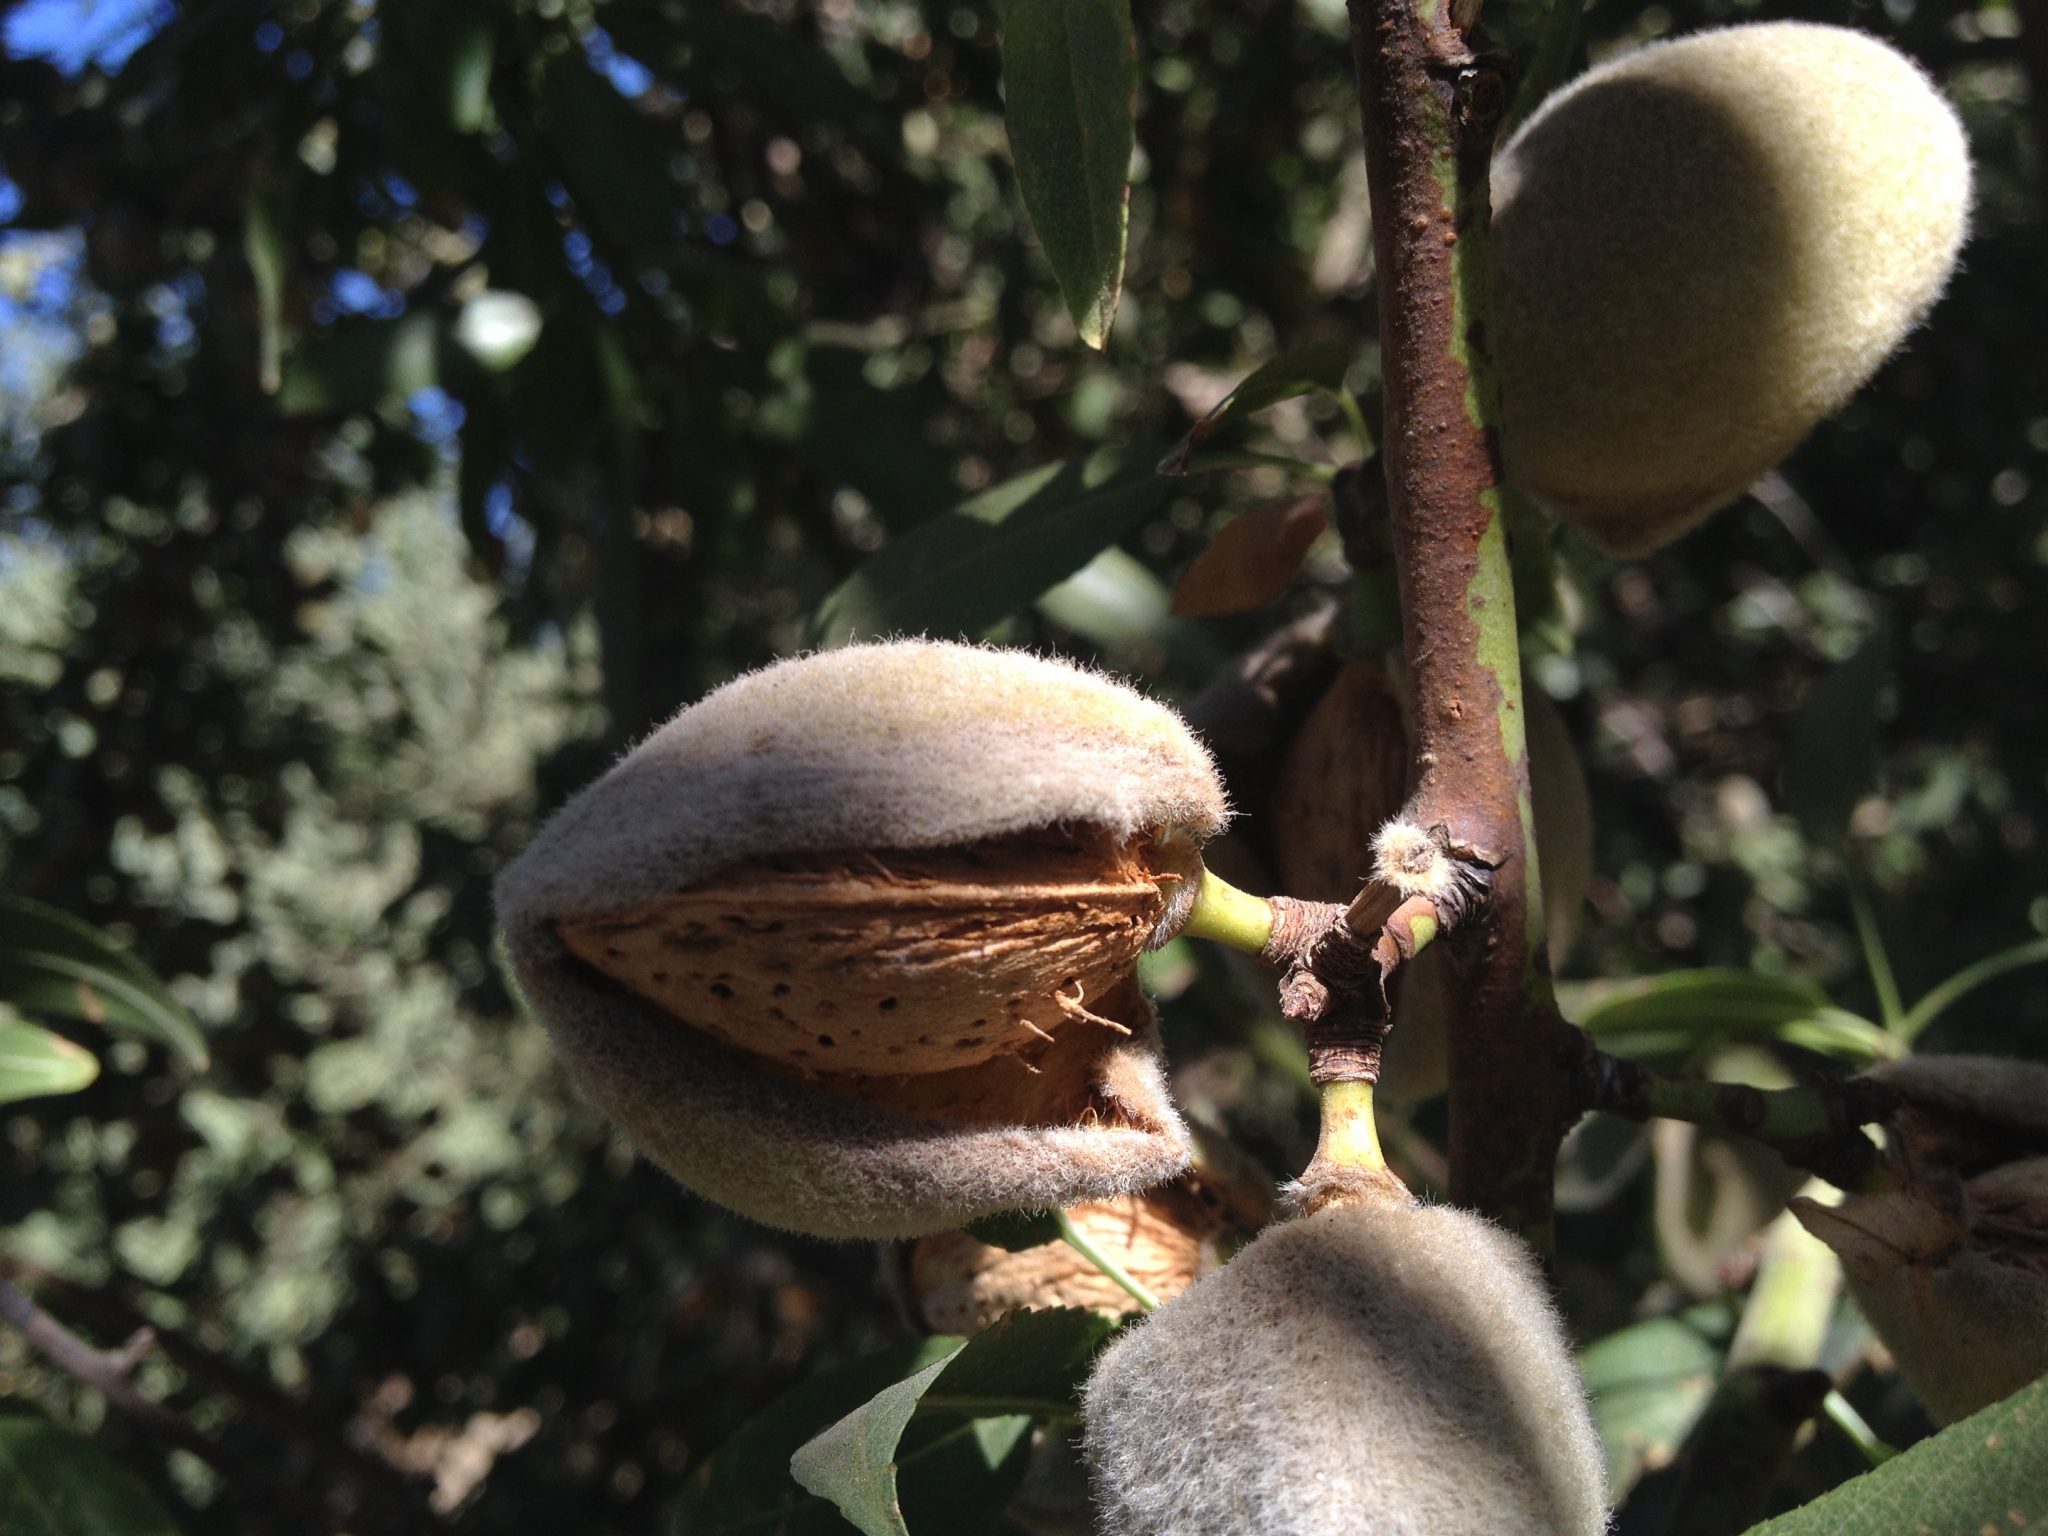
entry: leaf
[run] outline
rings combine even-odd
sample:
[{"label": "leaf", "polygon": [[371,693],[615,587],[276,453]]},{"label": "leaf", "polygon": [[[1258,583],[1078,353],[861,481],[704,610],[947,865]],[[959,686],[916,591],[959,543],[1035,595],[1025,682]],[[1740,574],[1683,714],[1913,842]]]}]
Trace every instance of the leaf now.
[{"label": "leaf", "polygon": [[1879,1467],[1784,1515],[1752,1528],[1749,1536],[1899,1536],[1919,1532],[1966,1536],[1985,1530],[2016,1531],[2033,1529],[2048,1519],[2048,1379],[2043,1379],[1907,1450]]},{"label": "leaf", "polygon": [[1191,562],[1175,588],[1172,612],[1182,617],[1213,617],[1250,611],[1283,597],[1309,550],[1328,525],[1326,497],[1318,495],[1260,506],[1231,520]]},{"label": "leaf", "polygon": [[284,365],[277,406],[283,415],[318,415],[373,410],[442,383],[446,355],[454,349],[437,317],[421,311],[392,319],[367,319],[348,322],[323,335],[305,340]]},{"label": "leaf", "polygon": [[256,297],[259,338],[259,386],[266,394],[278,393],[282,379],[283,331],[282,311],[287,262],[287,210],[285,197],[259,179],[252,184],[245,203],[244,252]]},{"label": "leaf", "polygon": [[550,145],[562,163],[567,184],[581,211],[613,239],[625,245],[634,259],[649,267],[665,265],[680,229],[679,191],[670,173],[668,153],[652,132],[645,112],[625,97],[578,52],[552,55],[545,65],[543,83]]},{"label": "leaf", "polygon": [[1901,1055],[1901,1045],[1872,1022],[1827,1003],[1820,991],[1802,982],[1732,969],[1709,968],[1676,972],[1622,983],[1569,989],[1571,1016],[1610,1053],[1643,1060],[1682,1058],[1705,1043],[1754,1042],[1792,1044],[1860,1064]]},{"label": "leaf", "polygon": [[432,8],[437,15],[439,38],[438,62],[445,73],[442,80],[443,111],[450,126],[460,134],[474,134],[485,128],[490,122],[491,84],[496,44],[492,12],[483,5],[471,4]]},{"label": "leaf", "polygon": [[1168,485],[1150,469],[1150,452],[1121,453],[1105,450],[1041,468],[983,492],[890,542],[825,599],[813,624],[813,640],[828,647],[861,638],[907,633],[977,636],[1074,572],[1158,506]]},{"label": "leaf", "polygon": [[1015,1252],[1058,1241],[1061,1236],[1061,1227],[1057,1214],[1048,1212],[1014,1212],[987,1217],[969,1224],[965,1229],[968,1234],[984,1244]]},{"label": "leaf", "polygon": [[955,1353],[963,1341],[941,1337],[873,1355],[816,1374],[745,1425],[697,1467],[673,1509],[673,1531],[682,1536],[844,1536],[846,1526],[831,1506],[791,1484],[789,1472],[791,1456],[808,1440],[860,1406],[889,1385]]},{"label": "leaf", "polygon": [[[1093,1356],[1117,1325],[1113,1321],[1081,1308],[1016,1312],[964,1344],[957,1352],[886,1388],[800,1448],[791,1459],[791,1472],[804,1487],[833,1503],[866,1536],[907,1536],[897,1491],[900,1448],[912,1420],[947,1414],[972,1420],[1049,1419],[1071,1417]],[[987,1431],[991,1451],[1016,1442],[1013,1428]]]},{"label": "leaf", "polygon": [[926,1390],[935,1383],[949,1362],[941,1359],[889,1387],[800,1448],[791,1458],[790,1472],[805,1489],[832,1502],[866,1536],[909,1536],[897,1499],[895,1455],[899,1443]]},{"label": "leaf", "polygon": [[1846,834],[1851,812],[1876,781],[1879,757],[1879,695],[1889,670],[1889,644],[1884,630],[1873,633],[1857,652],[1812,683],[1801,706],[1783,769],[1784,803],[1811,843],[1838,845]]},{"label": "leaf", "polygon": [[1593,1418],[1605,1448],[1610,1499],[1617,1505],[1642,1474],[1671,1461],[1713,1392],[1722,1354],[1721,1342],[1704,1323],[1719,1315],[1720,1309],[1699,1308],[1686,1315],[1656,1318],[1625,1327],[1587,1347],[1579,1356],[1581,1376],[1592,1403]]},{"label": "leaf", "polygon": [[1350,342],[1321,339],[1284,351],[1254,371],[1201,419],[1158,466],[1160,474],[1176,476],[1187,473],[1194,454],[1230,419],[1256,412],[1288,399],[1320,392],[1334,392],[1341,388],[1353,355]]},{"label": "leaf", "polygon": [[1133,149],[1136,50],[1128,0],[1006,0],[1002,10],[1003,83],[1009,139],[1023,201],[1084,344],[1103,349],[1120,298],[1127,244],[1129,167]]},{"label": "leaf", "polygon": [[154,1494],[123,1466],[85,1438],[37,1414],[0,1411],[0,1531],[9,1536],[177,1536],[177,1528]]},{"label": "leaf", "polygon": [[73,1042],[26,1021],[0,1018],[0,1105],[31,1098],[67,1094],[81,1090],[97,1078],[100,1066],[91,1053]]},{"label": "leaf", "polygon": [[209,1056],[195,1021],[148,968],[93,927],[57,909],[24,898],[0,895],[0,999],[22,1011],[70,1018],[142,1036],[165,1045],[191,1069],[204,1070]]}]

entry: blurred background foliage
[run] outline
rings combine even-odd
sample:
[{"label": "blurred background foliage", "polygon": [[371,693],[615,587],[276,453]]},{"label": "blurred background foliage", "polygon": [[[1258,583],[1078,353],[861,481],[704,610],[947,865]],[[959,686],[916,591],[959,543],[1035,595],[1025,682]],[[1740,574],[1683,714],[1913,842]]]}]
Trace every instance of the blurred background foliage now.
[{"label": "blurred background foliage", "polygon": [[[1345,23],[1339,0],[1135,0],[1142,66],[1128,292],[1105,356],[1083,350],[1023,221],[1005,148],[995,8],[986,0],[10,0],[0,21],[0,882],[127,941],[205,1026],[213,1064],[195,1077],[156,1047],[79,1032],[108,1068],[86,1093],[10,1106],[0,1160],[0,1253],[58,1315],[107,1344],[145,1318],[165,1336],[141,1377],[222,1445],[229,1474],[154,1443],[0,1330],[0,1390],[92,1431],[202,1533],[463,1528],[655,1531],[694,1461],[796,1379],[902,1335],[870,1251],[779,1239],[680,1194],[577,1107],[493,964],[489,881],[543,812],[681,702],[803,641],[818,603],[868,555],[971,493],[1093,448],[1155,452],[1275,350],[1325,338],[1355,342],[1354,388],[1374,399],[1370,253]],[[1595,786],[1598,875],[1570,978],[1725,964],[1811,980],[1848,1008],[1878,1012],[1851,909],[1858,881],[1907,998],[1989,951],[2048,931],[2048,246],[2041,15],[1969,0],[1594,0],[1579,55],[1709,24],[1787,15],[1873,30],[1925,63],[1965,113],[1982,183],[1965,269],[1907,352],[1739,508],[1644,564],[1561,549],[1574,644],[1533,663],[1569,720]],[[1327,539],[1286,603],[1216,622],[1171,617],[1172,581],[1229,517],[1315,487],[1271,466],[1175,482],[1120,543],[999,632],[1105,661],[1179,698],[1342,575]],[[1655,1177],[1637,1140],[1589,1152],[1562,1273],[1583,1338],[1647,1317],[1670,1388],[1620,1437],[1654,1470],[1728,1323],[1654,1240]],[[1191,1097],[1286,1173],[1313,1136],[1305,1092],[1273,1058],[1264,1000],[1226,967],[1172,953],[1155,969]],[[2047,1056],[2048,975],[2019,970],[1941,1018],[1935,1045]],[[1295,401],[1263,416],[1253,447],[1334,464],[1360,447],[1336,409]],[[1544,8],[1498,0],[1488,25],[1526,58]],[[1902,1439],[1916,1410],[1879,1382],[1865,1408]]]}]

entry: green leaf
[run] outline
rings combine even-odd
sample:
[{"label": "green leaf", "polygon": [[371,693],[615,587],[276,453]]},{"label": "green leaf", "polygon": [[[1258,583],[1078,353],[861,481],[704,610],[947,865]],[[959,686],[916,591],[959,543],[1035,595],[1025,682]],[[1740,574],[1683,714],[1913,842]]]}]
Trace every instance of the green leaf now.
[{"label": "green leaf", "polygon": [[789,1475],[791,1457],[803,1444],[896,1381],[952,1356],[964,1341],[943,1336],[870,1356],[818,1373],[740,1429],[696,1468],[672,1512],[675,1536],[842,1536],[847,1526],[831,1506],[794,1486]]},{"label": "green leaf", "polygon": [[[804,1487],[830,1501],[867,1536],[907,1536],[897,1489],[897,1470],[910,1464],[911,1453],[898,1454],[912,1420],[941,1415],[975,1420],[1068,1419],[1076,1410],[1080,1389],[1095,1354],[1117,1324],[1084,1309],[1015,1312],[952,1353],[888,1387],[800,1448],[791,1459],[791,1472]],[[1022,1430],[1014,1425],[983,1430],[985,1452],[1007,1455]]]},{"label": "green leaf", "polygon": [[1819,990],[1803,982],[1733,969],[1705,968],[1622,982],[1561,989],[1570,1016],[1609,1052],[1641,1060],[1681,1059],[1705,1043],[1788,1043],[1860,1064],[1900,1056],[1901,1044],[1872,1022],[1828,1004]]},{"label": "green leaf", "polygon": [[1907,1450],[1879,1467],[1784,1515],[1752,1528],[1750,1536],[1898,1536],[1926,1531],[1944,1536],[1972,1536],[1979,1531],[2028,1531],[2048,1521],[2048,1379],[2044,1379]]},{"label": "green leaf", "polygon": [[1022,198],[1083,342],[1096,349],[1104,348],[1120,296],[1127,244],[1129,166],[1133,148],[1136,51],[1128,0],[1007,0],[1002,9],[1003,82],[1009,138]]},{"label": "green leaf", "polygon": [[1815,681],[1801,705],[1783,770],[1784,803],[1809,841],[1829,847],[1843,841],[1854,806],[1876,781],[1879,757],[1879,695],[1889,669],[1889,644],[1883,630],[1873,633],[1855,654]]},{"label": "green leaf", "polygon": [[438,317],[420,311],[392,319],[355,320],[301,343],[284,365],[277,406],[283,415],[317,415],[374,410],[441,383],[448,354],[454,349]]},{"label": "green leaf", "polygon": [[22,1011],[70,1018],[141,1036],[165,1045],[189,1067],[197,1071],[207,1066],[208,1053],[195,1021],[148,968],[93,927],[57,909],[24,898],[0,895],[0,999]]},{"label": "green leaf", "polygon": [[924,1394],[947,1368],[948,1360],[939,1360],[877,1394],[867,1403],[801,1447],[791,1458],[790,1472],[805,1489],[832,1502],[866,1536],[909,1536],[897,1498],[895,1456],[902,1437]]},{"label": "green leaf", "polygon": [[984,1415],[1027,1414],[1039,1419],[1056,1419],[1077,1413],[1080,1391],[1096,1354],[1119,1325],[1117,1321],[1085,1308],[1060,1308],[1014,1312],[979,1334],[952,1361],[937,1386],[926,1394],[920,1411]]},{"label": "green leaf", "polygon": [[1007,1212],[968,1224],[964,1231],[980,1242],[1012,1252],[1024,1250],[1060,1240],[1062,1233],[1060,1220],[1056,1212]]},{"label": "green leaf", "polygon": [[62,1426],[32,1413],[0,1411],[0,1531],[7,1536],[177,1536],[177,1527],[150,1490],[129,1471],[89,1441]]},{"label": "green leaf", "polygon": [[1292,398],[1314,393],[1333,393],[1341,388],[1354,353],[1349,341],[1323,339],[1282,352],[1254,371],[1199,421],[1158,466],[1159,472],[1173,477],[1187,473],[1193,455],[1229,421]]},{"label": "green leaf", "polygon": [[549,142],[564,168],[564,178],[581,211],[634,260],[649,266],[663,266],[671,254],[680,226],[677,186],[670,174],[668,150],[653,136],[647,116],[576,52],[552,55],[544,67],[542,96],[546,106]]},{"label": "green leaf", "polygon": [[473,2],[435,7],[430,14],[439,13],[439,62],[445,73],[442,80],[443,110],[451,127],[461,134],[473,134],[485,128],[490,122],[491,83],[496,41],[491,8]]},{"label": "green leaf", "polygon": [[245,203],[244,251],[256,296],[259,337],[259,385],[265,393],[276,394],[281,387],[283,347],[283,295],[287,269],[287,202],[278,190],[260,180],[253,182]]},{"label": "green leaf", "polygon": [[98,1062],[88,1050],[39,1026],[24,1021],[0,1018],[0,1105],[43,1096],[61,1095],[79,1091],[94,1081],[99,1073]]},{"label": "green leaf", "polygon": [[1712,1394],[1722,1355],[1722,1340],[1709,1324],[1719,1321],[1718,1335],[1726,1335],[1726,1309],[1697,1308],[1686,1315],[1656,1318],[1622,1328],[1584,1349],[1578,1361],[1606,1454],[1610,1498],[1618,1504],[1644,1472],[1671,1461]]},{"label": "green leaf", "polygon": [[909,633],[976,636],[1032,601],[1087,562],[1158,506],[1168,486],[1150,467],[1151,453],[1103,451],[1038,469],[983,492],[890,542],[825,599],[813,624],[813,638],[822,645],[840,645],[859,638]]}]

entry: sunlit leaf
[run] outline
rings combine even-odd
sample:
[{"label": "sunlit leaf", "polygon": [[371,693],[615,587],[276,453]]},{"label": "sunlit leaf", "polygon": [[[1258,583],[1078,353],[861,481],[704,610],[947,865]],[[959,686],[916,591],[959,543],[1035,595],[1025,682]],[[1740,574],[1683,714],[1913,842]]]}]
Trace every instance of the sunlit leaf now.
[{"label": "sunlit leaf", "polygon": [[1081,1309],[1016,1312],[964,1344],[957,1352],[886,1388],[800,1448],[791,1459],[791,1472],[807,1489],[831,1502],[867,1536],[906,1536],[896,1476],[914,1453],[903,1449],[908,1426],[935,1416],[998,1423],[982,1433],[985,1452],[1005,1455],[1016,1445],[1020,1426],[1003,1421],[1068,1418],[1075,1410],[1080,1388],[1094,1354],[1117,1325],[1111,1320]]},{"label": "sunlit leaf", "polygon": [[733,1435],[695,1468],[673,1510],[675,1536],[734,1536],[772,1532],[779,1536],[844,1536],[846,1524],[832,1507],[792,1482],[789,1461],[798,1448],[895,1382],[951,1357],[965,1341],[944,1336],[870,1356],[815,1374]]},{"label": "sunlit leaf", "polygon": [[139,1035],[169,1047],[187,1066],[198,1069],[207,1064],[207,1050],[195,1022],[148,968],[93,927],[57,909],[24,898],[0,895],[0,999],[24,1013],[61,1016]]},{"label": "sunlit leaf", "polygon": [[67,1094],[83,1089],[97,1078],[100,1066],[92,1054],[77,1044],[27,1021],[0,1018],[0,1105],[37,1097]]},{"label": "sunlit leaf", "polygon": [[1876,1024],[1829,1004],[1819,990],[1796,980],[1731,969],[1709,968],[1681,971],[1614,984],[1597,983],[1561,989],[1568,1015],[1612,1053],[1646,1061],[1678,1059],[1709,1043],[1779,1043],[1795,1045],[1859,1064],[1898,1056],[1902,1046]]},{"label": "sunlit leaf", "polygon": [[1127,245],[1128,175],[1134,140],[1135,43],[1128,0],[1006,0],[1002,12],[1005,106],[1011,149],[1023,201],[1083,341],[1098,350],[1105,345],[1120,297]]}]

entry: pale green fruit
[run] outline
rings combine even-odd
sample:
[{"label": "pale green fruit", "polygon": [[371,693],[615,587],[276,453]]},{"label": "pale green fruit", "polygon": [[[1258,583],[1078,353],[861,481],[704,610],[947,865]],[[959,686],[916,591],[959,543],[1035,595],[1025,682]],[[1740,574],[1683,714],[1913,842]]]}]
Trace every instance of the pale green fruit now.
[{"label": "pale green fruit", "polygon": [[1787,22],[1734,27],[1649,46],[1597,67],[1551,98],[1501,151],[1494,172],[1495,337],[1509,478],[1606,550],[1635,555],[1667,543],[1728,502],[1848,400],[1923,317],[1946,283],[1966,231],[1972,184],[1965,136],[1952,108],[1913,64],[1877,39],[1844,28]]}]

